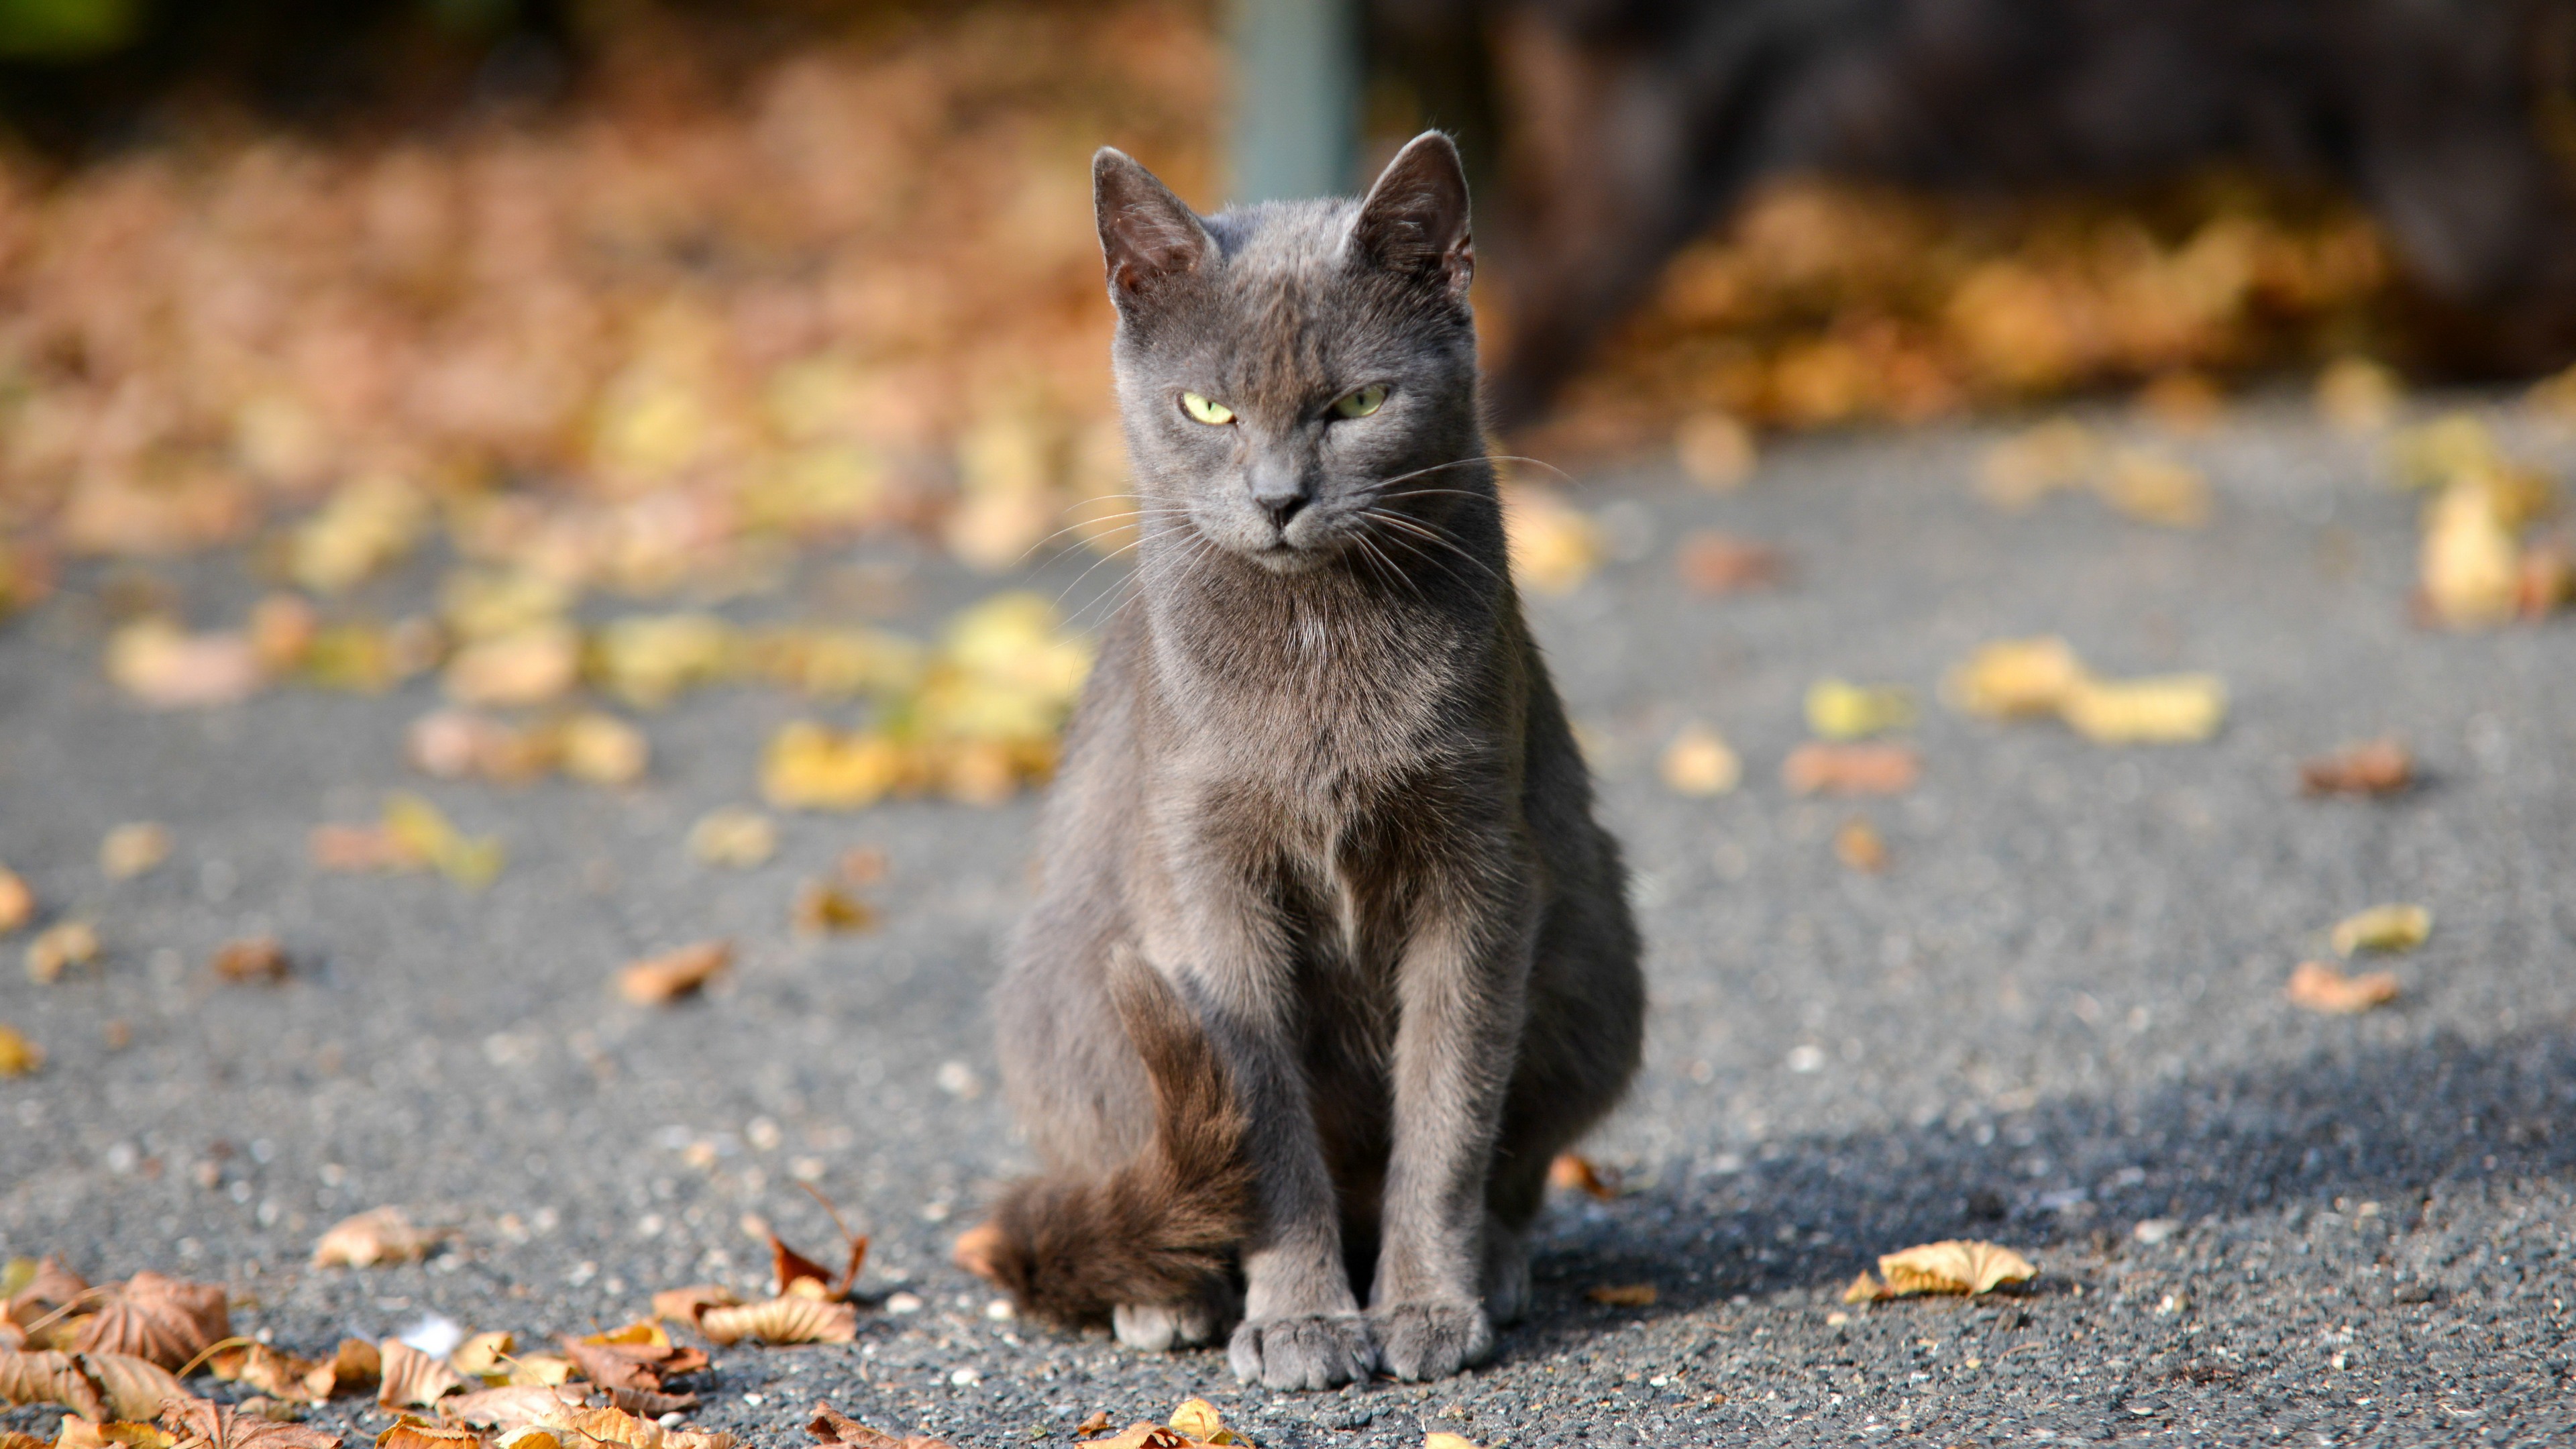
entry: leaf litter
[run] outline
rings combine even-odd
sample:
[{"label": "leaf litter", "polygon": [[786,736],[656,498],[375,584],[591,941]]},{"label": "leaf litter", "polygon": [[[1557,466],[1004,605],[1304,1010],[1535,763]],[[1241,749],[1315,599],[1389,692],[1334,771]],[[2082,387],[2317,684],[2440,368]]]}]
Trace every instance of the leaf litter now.
[{"label": "leaf litter", "polygon": [[2036,1276],[2037,1268],[2015,1251],[1989,1242],[1970,1240],[1944,1240],[1883,1255],[1878,1259],[1878,1278],[1865,1271],[1843,1292],[1842,1302],[1859,1303],[1923,1294],[1980,1295],[2026,1282]]},{"label": "leaf litter", "polygon": [[2213,737],[2225,718],[2228,696],[2223,682],[2209,673],[2187,673],[2109,681],[2092,675],[2064,639],[2043,637],[1987,643],[1944,677],[1942,694],[1954,708],[1975,716],[1997,719],[2056,716],[2089,740],[2106,745],[2198,742]]}]

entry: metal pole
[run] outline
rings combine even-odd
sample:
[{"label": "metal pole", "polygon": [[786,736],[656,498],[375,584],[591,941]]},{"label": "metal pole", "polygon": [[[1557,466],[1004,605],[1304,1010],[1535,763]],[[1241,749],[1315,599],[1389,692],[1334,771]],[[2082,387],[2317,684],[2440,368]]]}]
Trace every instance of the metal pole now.
[{"label": "metal pole", "polygon": [[1236,89],[1232,144],[1232,197],[1238,203],[1342,193],[1354,184],[1360,59],[1357,0],[1230,0]]}]

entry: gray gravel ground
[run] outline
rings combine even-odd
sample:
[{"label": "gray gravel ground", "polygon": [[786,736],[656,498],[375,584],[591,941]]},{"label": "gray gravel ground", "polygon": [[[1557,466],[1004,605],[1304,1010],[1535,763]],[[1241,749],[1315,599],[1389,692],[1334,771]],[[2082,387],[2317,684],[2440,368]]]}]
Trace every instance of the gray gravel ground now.
[{"label": "gray gravel ground", "polygon": [[[2372,451],[2282,404],[2173,445],[2213,471],[2222,507],[2206,532],[2165,532],[2075,498],[2005,517],[1970,496],[1979,430],[1826,439],[1783,447],[1744,493],[1713,497],[1652,471],[1594,481],[1621,562],[1534,611],[1636,867],[1656,1002],[1645,1075],[1592,1151],[1633,1189],[1615,1202],[1559,1201],[1545,1222],[1536,1317],[1468,1378],[1305,1397],[1236,1388],[1214,1352],[1150,1359],[996,1318],[944,1245],[1024,1157],[997,1102],[981,997],[1023,888],[1030,810],[911,805],[785,820],[779,858],[749,872],[696,865],[681,836],[704,809],[751,800],[758,743],[803,706],[767,691],[712,691],[649,719],[655,778],[640,788],[427,786],[463,826],[507,838],[510,868],[479,897],[430,878],[319,876],[304,861],[313,823],[364,819],[404,776],[400,726],[434,702],[425,682],[378,700],[288,691],[213,713],[144,714],[99,677],[101,571],[0,632],[0,852],[55,909],[101,922],[106,963],[49,988],[0,972],[0,1012],[53,1053],[42,1074],[0,1084],[0,1253],[56,1252],[93,1277],[155,1267],[228,1281],[248,1323],[307,1353],[438,1315],[543,1336],[624,1321],[653,1289],[712,1276],[755,1287],[766,1264],[740,1221],[761,1213],[813,1253],[833,1241],[806,1175],[876,1237],[857,1345],[718,1353],[700,1423],[787,1445],[818,1397],[868,1422],[985,1446],[1057,1440],[1097,1408],[1123,1423],[1205,1393],[1264,1446],[1410,1445],[1440,1429],[1489,1445],[2085,1440],[2539,1444],[2576,1436],[2567,1300],[2576,1290],[2576,624],[2447,637],[2408,623],[2415,507],[2380,481]],[[1994,726],[1927,709],[1924,785],[1896,801],[1801,801],[1777,783],[1808,682],[1828,674],[1919,688],[1984,639],[2055,631],[2107,672],[2212,668],[2234,691],[2229,724],[2208,746],[2104,750],[2051,725]],[[2357,1019],[2300,1013],[2281,984],[2342,914],[2380,900],[2423,901],[2439,919],[2395,1006]],[[1841,1309],[1838,1288],[1882,1250],[1958,1234],[2016,1244],[2044,1270],[2026,1295]],[[874,597],[921,627],[987,586],[884,547],[815,566],[763,609],[815,614]],[[858,842],[891,856],[881,932],[815,945],[784,929],[792,888]],[[2411,740],[2433,783],[2391,803],[2303,801],[2291,789],[2297,758],[2386,731]],[[303,1266],[324,1224],[383,1202],[460,1230],[429,1264],[364,1272]],[[1686,595],[1670,558],[1683,531],[1713,526],[1783,544],[1797,564],[1791,588],[1719,601]],[[742,942],[739,969],[705,1001],[658,1011],[614,1001],[605,981],[627,957],[715,934]],[[1661,744],[1692,719],[1719,727],[1745,755],[1748,783],[1716,801],[1673,796],[1654,777]],[[215,986],[203,962],[222,939],[276,930],[308,968],[283,988]],[[111,885],[93,863],[102,832],[133,818],[168,822],[179,849],[158,873]],[[234,618],[258,587],[237,555],[160,569],[200,619]],[[1891,851],[1883,875],[1845,870],[1829,841],[1849,817],[1872,819]],[[1595,1307],[1586,1289],[1647,1281],[1648,1309]],[[389,614],[426,596],[425,568],[367,601]],[[2520,445],[2566,469],[2576,445],[2524,431]]]}]

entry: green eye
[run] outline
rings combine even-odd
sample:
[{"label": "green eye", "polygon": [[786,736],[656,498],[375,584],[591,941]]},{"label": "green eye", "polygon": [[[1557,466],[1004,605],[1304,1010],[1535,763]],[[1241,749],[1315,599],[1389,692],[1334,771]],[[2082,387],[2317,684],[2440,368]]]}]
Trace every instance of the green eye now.
[{"label": "green eye", "polygon": [[1180,397],[1185,410],[1194,420],[1204,424],[1219,426],[1231,423],[1235,415],[1231,409],[1194,392],[1184,392]]},{"label": "green eye", "polygon": [[1361,388],[1337,400],[1331,407],[1336,416],[1346,419],[1364,418],[1378,411],[1387,396],[1387,389],[1382,385],[1370,385]]}]

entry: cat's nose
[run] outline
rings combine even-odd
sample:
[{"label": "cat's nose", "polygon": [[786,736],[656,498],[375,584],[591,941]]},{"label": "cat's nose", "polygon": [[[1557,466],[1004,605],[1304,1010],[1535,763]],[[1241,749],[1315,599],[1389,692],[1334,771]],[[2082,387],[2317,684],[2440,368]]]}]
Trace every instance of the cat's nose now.
[{"label": "cat's nose", "polygon": [[1293,476],[1256,474],[1252,481],[1251,492],[1253,500],[1268,516],[1275,527],[1284,531],[1294,516],[1306,506],[1312,497],[1300,480]]}]

